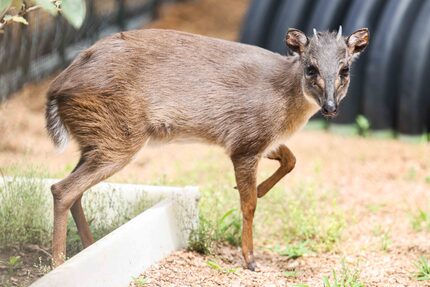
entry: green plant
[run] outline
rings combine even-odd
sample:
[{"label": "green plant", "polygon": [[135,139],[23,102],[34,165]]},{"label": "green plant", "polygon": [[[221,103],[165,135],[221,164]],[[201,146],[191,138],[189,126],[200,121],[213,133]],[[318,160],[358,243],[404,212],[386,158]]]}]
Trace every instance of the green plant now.
[{"label": "green plant", "polygon": [[71,25],[77,29],[81,27],[85,18],[86,12],[86,5],[85,0],[35,0],[31,1],[17,0],[0,0],[0,31],[4,30],[4,26],[13,22],[29,25],[25,15],[40,8],[54,16],[60,12]]},{"label": "green plant", "polygon": [[209,254],[212,252],[215,241],[216,240],[215,235],[215,229],[212,223],[208,220],[201,214],[199,216],[199,223],[197,229],[191,231],[189,236],[188,245],[188,250],[194,251],[198,253],[205,254]]},{"label": "green plant", "polygon": [[0,246],[20,245],[26,243],[45,245],[50,239],[50,223],[46,212],[51,210],[43,186],[39,180],[32,178],[31,175],[25,179],[19,179],[15,178],[11,180],[4,179],[5,184],[0,186],[0,242]]},{"label": "green plant", "polygon": [[364,287],[365,285],[360,280],[360,271],[357,269],[352,270],[348,267],[344,261],[342,261],[342,267],[340,272],[340,276],[338,276],[335,270],[332,271],[332,275],[331,278],[330,278],[326,276],[323,277],[323,281],[324,287]]},{"label": "green plant", "polygon": [[356,123],[359,135],[364,136],[362,137],[367,137],[369,133],[370,126],[370,122],[369,121],[366,117],[362,115],[358,115],[356,119]]},{"label": "green plant", "polygon": [[133,283],[135,287],[142,287],[149,283],[148,282],[147,278],[143,276],[139,276],[139,277],[133,279]]},{"label": "green plant", "polygon": [[296,259],[310,252],[306,245],[308,243],[304,242],[299,242],[301,243],[288,245],[284,248],[282,249],[281,250],[279,246],[275,247],[275,252],[276,252],[282,256],[286,256],[290,259]]},{"label": "green plant", "polygon": [[217,237],[218,241],[225,241],[230,244],[234,246],[239,246],[241,243],[241,239],[242,221],[240,213],[237,209],[231,209],[224,214],[221,218],[218,223],[217,233]]},{"label": "green plant", "polygon": [[344,213],[337,207],[337,203],[332,194],[320,190],[316,194],[316,186],[311,183],[302,183],[286,194],[284,207],[279,215],[282,220],[282,226],[285,242],[289,243],[300,242],[306,242],[306,247],[313,251],[330,251],[340,238],[343,229],[345,225]]},{"label": "green plant", "polygon": [[430,212],[428,212],[422,209],[418,209],[418,211],[414,213],[411,220],[412,228],[417,231],[428,230],[430,231]]},{"label": "green plant", "polygon": [[388,231],[384,233],[383,232],[381,239],[381,249],[386,252],[388,251],[392,243],[392,242],[389,231]]},{"label": "green plant", "polygon": [[236,273],[237,271],[237,269],[235,268],[225,268],[221,266],[221,265],[216,262],[212,260],[208,260],[206,263],[209,267],[215,270],[225,273]]},{"label": "green plant", "polygon": [[10,256],[7,262],[8,273],[11,274],[22,265],[22,261],[20,256]]},{"label": "green plant", "polygon": [[418,261],[415,264],[416,268],[418,269],[415,275],[418,281],[425,281],[430,280],[430,265],[428,260],[424,257],[420,257]]},{"label": "green plant", "polygon": [[297,271],[285,271],[284,274],[285,277],[298,277],[299,275]]}]

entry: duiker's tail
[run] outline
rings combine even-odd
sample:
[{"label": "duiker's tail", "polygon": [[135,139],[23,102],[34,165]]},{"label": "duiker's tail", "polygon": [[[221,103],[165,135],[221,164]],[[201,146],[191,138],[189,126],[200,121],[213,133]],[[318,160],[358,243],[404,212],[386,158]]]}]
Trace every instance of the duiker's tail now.
[{"label": "duiker's tail", "polygon": [[69,135],[68,131],[61,118],[58,112],[58,104],[57,99],[55,95],[49,94],[48,99],[46,106],[46,110],[45,114],[46,120],[46,127],[49,134],[55,146],[61,151],[67,146],[69,139]]}]

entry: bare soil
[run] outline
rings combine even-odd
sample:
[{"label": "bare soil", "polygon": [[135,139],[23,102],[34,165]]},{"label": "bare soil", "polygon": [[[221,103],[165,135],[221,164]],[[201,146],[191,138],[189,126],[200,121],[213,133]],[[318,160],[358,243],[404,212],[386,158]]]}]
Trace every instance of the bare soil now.
[{"label": "bare soil", "polygon": [[[330,275],[331,270],[340,268],[342,259],[351,264],[356,264],[361,273],[360,278],[368,286],[430,286],[429,281],[418,282],[414,277],[415,268],[414,263],[421,255],[430,257],[430,234],[426,232],[416,232],[411,227],[411,216],[418,208],[427,209],[430,204],[430,184],[425,180],[430,174],[430,144],[410,144],[393,140],[381,140],[339,136],[320,131],[302,131],[287,143],[298,159],[297,167],[280,184],[287,190],[298,182],[315,174],[315,168],[319,169],[319,181],[338,190],[339,196],[338,206],[350,216],[339,245],[330,253],[308,255],[295,260],[289,260],[272,251],[264,242],[264,234],[259,236],[255,249],[258,266],[257,272],[243,270],[240,249],[229,246],[221,246],[215,255],[205,256],[185,251],[179,251],[153,266],[141,275],[148,281],[144,286],[292,286],[303,282],[311,286],[322,286],[322,277]],[[28,86],[0,106],[0,167],[40,165],[51,174],[62,176],[73,167],[79,156],[76,146],[72,144],[62,155],[56,153],[44,129],[44,111],[45,93],[50,79]],[[237,36],[240,22],[248,1],[200,0],[171,5],[161,10],[161,18],[153,23],[152,27],[172,28],[234,40]],[[181,162],[185,170],[190,161],[203,161],[209,152],[220,158],[227,172],[233,172],[228,159],[219,148],[197,144],[186,145],[173,144],[162,147],[144,149],[136,160],[110,180],[126,182],[138,178],[142,182],[154,180],[154,175],[174,176],[175,169],[171,162]],[[31,280],[27,273],[37,274],[36,269],[31,269],[40,253],[11,249],[1,252],[1,261],[13,255],[21,254],[25,263],[15,271],[13,285],[24,286]],[[385,250],[381,247],[381,236],[375,234],[375,229],[380,229],[389,234],[390,242]],[[276,168],[276,164],[265,160],[261,166],[261,170],[270,172]],[[217,262],[223,269],[217,270],[207,264],[209,260]],[[287,277],[285,271],[297,271],[297,277]],[[7,274],[3,265],[0,269],[0,274]],[[263,221],[255,223],[269,229]],[[264,197],[258,205],[264,205]]]}]

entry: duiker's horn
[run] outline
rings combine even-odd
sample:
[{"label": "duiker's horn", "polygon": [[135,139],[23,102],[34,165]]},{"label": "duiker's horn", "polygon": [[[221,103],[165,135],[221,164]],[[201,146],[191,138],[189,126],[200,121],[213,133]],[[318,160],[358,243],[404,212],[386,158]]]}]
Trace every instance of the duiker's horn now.
[{"label": "duiker's horn", "polygon": [[314,38],[315,36],[316,40],[320,40],[318,38],[317,32],[315,28],[313,28]]},{"label": "duiker's horn", "polygon": [[337,40],[340,40],[342,36],[342,25],[340,25],[339,28],[337,35]]}]

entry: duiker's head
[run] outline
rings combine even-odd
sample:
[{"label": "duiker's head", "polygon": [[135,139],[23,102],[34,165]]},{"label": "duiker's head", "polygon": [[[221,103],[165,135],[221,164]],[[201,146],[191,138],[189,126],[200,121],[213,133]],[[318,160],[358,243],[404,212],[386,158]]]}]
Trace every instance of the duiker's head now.
[{"label": "duiker's head", "polygon": [[358,30],[347,37],[342,36],[341,26],[337,33],[323,32],[318,32],[314,31],[313,37],[309,38],[301,31],[296,29],[289,29],[286,36],[286,45],[294,52],[299,53],[303,69],[302,87],[305,96],[309,101],[314,101],[319,105],[324,116],[331,117],[336,116],[338,109],[338,104],[346,94],[349,85],[350,77],[350,66],[354,59],[365,49],[368,44],[369,38],[369,33],[367,28]]}]

